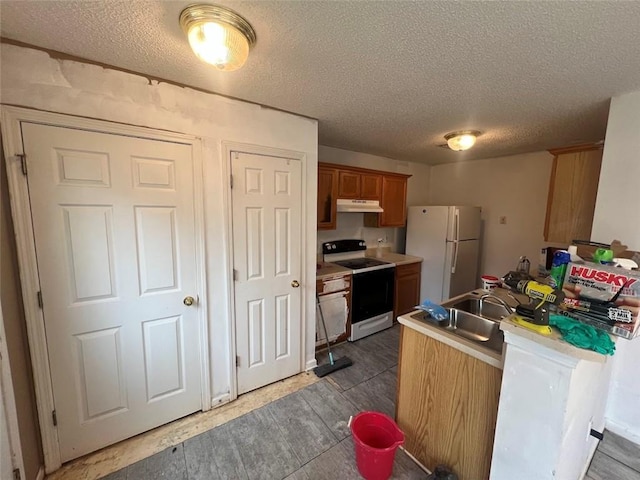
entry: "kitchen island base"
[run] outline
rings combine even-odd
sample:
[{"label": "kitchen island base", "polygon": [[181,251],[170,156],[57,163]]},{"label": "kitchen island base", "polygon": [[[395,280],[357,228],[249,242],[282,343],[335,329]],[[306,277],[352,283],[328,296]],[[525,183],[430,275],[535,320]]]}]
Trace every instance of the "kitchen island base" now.
[{"label": "kitchen island base", "polygon": [[405,434],[405,450],[431,471],[439,464],[446,464],[464,480],[487,480],[489,475],[502,375],[501,370],[402,324],[401,335],[396,414],[396,421]]}]

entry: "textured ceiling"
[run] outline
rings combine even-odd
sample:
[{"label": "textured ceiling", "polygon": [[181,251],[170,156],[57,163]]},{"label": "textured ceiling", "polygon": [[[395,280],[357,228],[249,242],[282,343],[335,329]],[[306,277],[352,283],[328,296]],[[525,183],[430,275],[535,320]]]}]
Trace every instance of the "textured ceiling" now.
[{"label": "textured ceiling", "polygon": [[[15,40],[319,119],[320,144],[431,164],[467,159],[484,158],[602,140],[605,132],[609,97],[640,89],[640,2],[604,1],[584,2],[320,1],[219,1],[245,16],[255,28],[258,41],[243,69],[235,72],[219,72],[195,59],[178,24],[179,13],[190,1],[4,1],[0,2],[1,36]],[[453,152],[439,147],[446,132],[460,129],[477,129],[484,133],[469,152]]]}]

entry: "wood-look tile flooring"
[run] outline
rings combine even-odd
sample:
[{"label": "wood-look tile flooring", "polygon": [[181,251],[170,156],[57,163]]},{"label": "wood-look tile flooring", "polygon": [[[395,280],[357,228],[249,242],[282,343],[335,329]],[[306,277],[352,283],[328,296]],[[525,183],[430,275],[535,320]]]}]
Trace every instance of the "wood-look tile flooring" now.
[{"label": "wood-look tile flooring", "polygon": [[640,480],[640,445],[635,444],[609,431],[605,431],[604,438],[599,444],[586,475],[584,480]]},{"label": "wood-look tile flooring", "polygon": [[[166,479],[186,480],[225,479],[358,479],[353,444],[347,424],[349,417],[363,410],[374,409],[394,416],[399,334],[398,326],[354,343],[338,346],[334,351],[335,357],[348,356],[354,361],[354,365],[315,382],[299,381],[292,392],[204,432],[197,432],[191,437],[157,452],[103,477],[86,470],[78,476],[71,471],[55,478],[103,478],[107,480],[127,480]],[[424,479],[428,475],[402,451],[397,450],[393,479]],[[319,363],[327,363],[325,352],[318,355]],[[129,444],[130,449],[140,448],[133,443]]]},{"label": "wood-look tile flooring", "polygon": [[[334,348],[335,357],[349,356],[355,364],[319,380],[313,374],[305,373],[240,397],[234,402],[209,412],[199,413],[69,463],[46,480],[69,479],[141,480],[152,479],[184,480],[225,479],[272,479],[285,478],[289,480],[342,479],[359,478],[354,460],[353,445],[347,425],[349,416],[363,410],[378,410],[393,416],[397,373],[399,330],[397,326],[353,343],[347,343]],[[605,432],[605,438],[600,444],[584,480],[640,480],[640,447],[610,432]],[[397,451],[393,478],[424,479],[427,475],[400,450]],[[317,356],[320,364],[328,362],[324,352]]]}]

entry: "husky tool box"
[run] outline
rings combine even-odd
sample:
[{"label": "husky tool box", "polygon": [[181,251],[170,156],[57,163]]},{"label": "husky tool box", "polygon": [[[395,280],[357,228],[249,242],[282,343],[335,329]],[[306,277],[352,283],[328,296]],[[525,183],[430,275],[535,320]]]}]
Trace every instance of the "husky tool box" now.
[{"label": "husky tool box", "polygon": [[[587,301],[606,302],[618,295],[616,302],[617,310],[623,309],[629,311],[630,315],[624,315],[624,321],[612,321],[610,316],[602,315],[599,319],[597,314],[590,317],[586,322],[620,337],[631,339],[640,333],[640,321],[639,317],[640,305],[640,271],[624,269],[606,265],[591,263],[578,264],[573,262],[568,265],[563,285],[568,298],[565,306],[568,313],[578,313],[575,308],[575,302],[570,301],[570,297],[578,297]],[[584,321],[584,316],[580,315],[578,319]]]}]

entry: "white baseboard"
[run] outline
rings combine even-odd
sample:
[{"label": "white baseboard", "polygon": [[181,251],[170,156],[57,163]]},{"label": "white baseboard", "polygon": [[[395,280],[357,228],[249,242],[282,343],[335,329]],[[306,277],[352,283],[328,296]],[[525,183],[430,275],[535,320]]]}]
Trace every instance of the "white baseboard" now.
[{"label": "white baseboard", "polygon": [[605,428],[614,433],[636,444],[640,445],[640,432],[638,431],[631,430],[628,425],[621,424],[610,419],[605,419]]},{"label": "white baseboard", "polygon": [[230,402],[231,400],[230,394],[228,393],[229,392],[222,394],[212,398],[211,401],[211,406],[212,408],[216,408]]},{"label": "white baseboard", "polygon": [[315,358],[312,360],[310,360],[306,362],[306,364],[305,371],[309,371],[313,369],[317,366],[317,362]]},{"label": "white baseboard", "polygon": [[44,480],[45,476],[45,471],[44,466],[40,466],[36,478],[36,480]]}]

